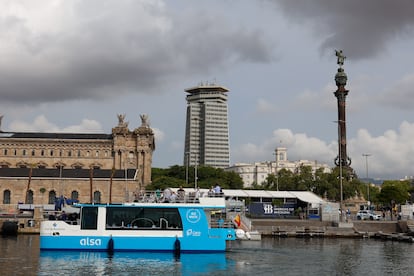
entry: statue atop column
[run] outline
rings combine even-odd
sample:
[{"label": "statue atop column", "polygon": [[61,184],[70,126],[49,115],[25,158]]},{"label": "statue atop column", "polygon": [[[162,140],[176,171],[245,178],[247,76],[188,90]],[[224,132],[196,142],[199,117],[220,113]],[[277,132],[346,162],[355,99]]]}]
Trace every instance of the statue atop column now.
[{"label": "statue atop column", "polygon": [[2,120],[4,116],[5,115],[0,115],[0,133],[2,131],[1,128]]},{"label": "statue atop column", "polygon": [[337,57],[337,63],[341,68],[344,64],[344,62],[346,58],[346,55],[345,57],[342,50],[335,50],[335,53]]}]

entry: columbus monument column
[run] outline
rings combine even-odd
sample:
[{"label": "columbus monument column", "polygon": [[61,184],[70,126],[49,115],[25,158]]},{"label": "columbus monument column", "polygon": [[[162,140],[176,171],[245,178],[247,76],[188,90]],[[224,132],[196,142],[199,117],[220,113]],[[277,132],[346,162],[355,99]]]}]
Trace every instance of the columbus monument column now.
[{"label": "columbus monument column", "polygon": [[346,100],[349,90],[344,89],[347,82],[347,76],[342,67],[346,58],[343,54],[343,50],[336,50],[337,62],[339,67],[335,76],[335,80],[337,89],[334,94],[337,99],[338,113],[338,121],[337,119],[338,127],[338,155],[335,159],[335,165],[341,167],[346,168],[347,173],[348,172],[353,169],[350,169],[351,161],[347,154],[346,129],[346,116],[345,114]]}]

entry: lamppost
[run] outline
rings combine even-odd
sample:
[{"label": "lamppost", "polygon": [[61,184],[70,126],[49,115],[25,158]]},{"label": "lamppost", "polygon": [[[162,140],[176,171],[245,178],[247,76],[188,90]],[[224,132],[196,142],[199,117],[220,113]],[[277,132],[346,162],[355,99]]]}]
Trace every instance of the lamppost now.
[{"label": "lamppost", "polygon": [[189,172],[190,152],[186,151],[188,152],[185,152],[186,158],[185,156],[186,170],[186,186],[188,186],[189,178]]},{"label": "lamppost", "polygon": [[276,166],[275,170],[276,178],[276,183],[277,191],[279,191],[278,175],[278,164],[279,158],[279,154],[277,151],[276,156]]},{"label": "lamppost", "polygon": [[279,191],[278,175],[278,169],[279,153],[278,148],[276,148],[275,151],[274,156],[275,154],[275,169],[276,185],[277,191]]},{"label": "lamppost", "polygon": [[197,173],[198,168],[197,170],[198,158],[197,160],[198,156],[196,152],[195,155],[195,162],[194,171],[195,169],[194,175],[195,175],[194,179],[195,187],[195,191],[197,188],[197,182],[198,178]]},{"label": "lamppost", "polygon": [[365,153],[361,155],[364,157],[365,157],[366,165],[366,171],[367,187],[367,198],[368,208],[370,205],[370,188],[369,190],[370,183],[368,179],[368,157],[372,155],[371,154]]},{"label": "lamppost", "polygon": [[127,163],[126,158],[127,160],[126,155],[126,151],[124,151],[124,168],[125,184],[125,202],[128,202],[129,198],[128,184],[127,173],[127,166],[126,161]]}]

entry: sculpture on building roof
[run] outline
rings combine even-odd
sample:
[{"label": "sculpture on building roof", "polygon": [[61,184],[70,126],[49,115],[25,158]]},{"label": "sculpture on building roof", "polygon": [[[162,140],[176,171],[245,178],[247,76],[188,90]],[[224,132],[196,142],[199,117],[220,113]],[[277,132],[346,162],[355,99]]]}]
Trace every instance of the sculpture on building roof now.
[{"label": "sculpture on building roof", "polygon": [[141,114],[140,116],[142,123],[141,122],[141,127],[149,127],[149,122],[148,115],[146,114]]},{"label": "sculpture on building roof", "polygon": [[1,128],[2,120],[4,116],[5,115],[0,115],[0,130],[1,132]]},{"label": "sculpture on building roof", "polygon": [[128,126],[128,122],[126,122],[124,121],[126,116],[125,114],[119,114],[117,115],[118,119],[118,127],[126,127]]}]

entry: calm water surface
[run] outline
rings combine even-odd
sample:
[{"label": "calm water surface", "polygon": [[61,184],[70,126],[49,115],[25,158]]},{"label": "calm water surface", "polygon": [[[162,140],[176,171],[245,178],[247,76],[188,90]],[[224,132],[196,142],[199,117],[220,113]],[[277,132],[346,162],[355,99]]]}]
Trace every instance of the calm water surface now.
[{"label": "calm water surface", "polygon": [[290,275],[414,275],[414,244],[366,239],[329,239],[265,238],[261,241],[241,241],[231,242],[229,252],[221,254],[181,254],[180,258],[175,258],[172,253],[116,253],[110,257],[107,253],[79,252],[39,252],[39,235],[21,235],[17,237],[0,238],[0,275],[143,275],[281,275],[285,276]]}]

